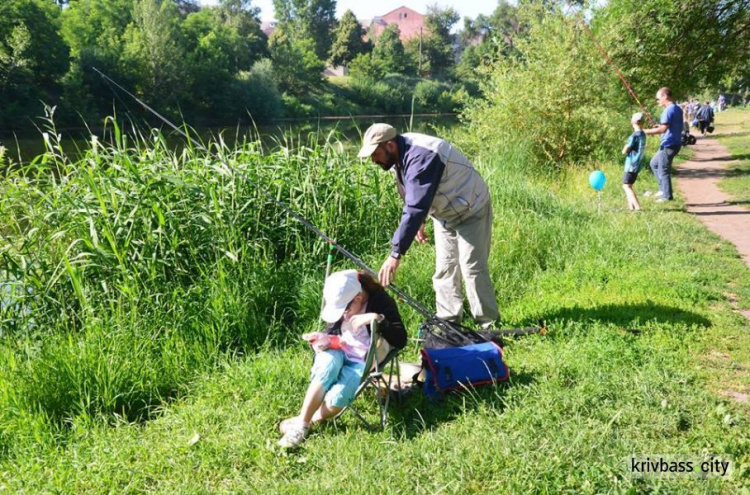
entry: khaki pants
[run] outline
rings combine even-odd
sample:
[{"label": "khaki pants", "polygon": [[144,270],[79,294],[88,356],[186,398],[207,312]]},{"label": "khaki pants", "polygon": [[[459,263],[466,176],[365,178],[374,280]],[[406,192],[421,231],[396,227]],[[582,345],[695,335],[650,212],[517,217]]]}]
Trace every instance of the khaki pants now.
[{"label": "khaki pants", "polygon": [[484,327],[489,325],[500,317],[492,283],[490,279],[488,262],[491,241],[492,213],[491,203],[489,202],[480,214],[453,229],[446,229],[439,220],[433,219],[436,251],[436,271],[433,277],[433,286],[436,293],[436,301],[437,315],[449,321],[460,322],[463,316],[463,302],[461,283],[465,281],[467,295],[471,312],[476,322]]}]

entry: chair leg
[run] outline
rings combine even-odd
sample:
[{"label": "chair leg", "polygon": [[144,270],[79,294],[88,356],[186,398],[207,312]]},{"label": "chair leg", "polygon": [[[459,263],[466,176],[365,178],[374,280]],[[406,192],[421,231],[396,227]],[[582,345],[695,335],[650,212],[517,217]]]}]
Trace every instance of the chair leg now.
[{"label": "chair leg", "polygon": [[[375,390],[380,418],[380,428],[384,430],[387,423],[387,415],[390,404],[391,386],[393,382],[394,368],[396,371],[396,379],[400,390],[401,385],[400,378],[398,374],[399,367],[398,355],[396,354],[384,368],[382,372],[377,362],[374,369],[359,386],[355,395],[355,399],[370,386],[372,385]],[[341,417],[346,410],[350,410],[363,424],[369,431],[375,431],[379,428],[373,423],[370,423],[362,414],[358,412],[354,406],[350,405],[340,411],[336,418]],[[388,381],[383,376],[383,371],[390,365]],[[380,389],[381,386],[385,387],[386,393],[384,398],[381,394]],[[395,399],[400,401],[400,396]]]}]

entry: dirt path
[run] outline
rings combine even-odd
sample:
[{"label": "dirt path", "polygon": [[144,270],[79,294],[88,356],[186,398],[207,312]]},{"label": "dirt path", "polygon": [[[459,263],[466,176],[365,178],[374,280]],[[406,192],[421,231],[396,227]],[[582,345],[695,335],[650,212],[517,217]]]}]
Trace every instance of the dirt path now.
[{"label": "dirt path", "polygon": [[750,210],[731,203],[731,198],[717,187],[717,182],[727,175],[726,165],[733,160],[730,153],[715,140],[698,136],[696,145],[692,146],[694,153],[693,159],[676,167],[677,171],[677,186],[684,196],[688,211],[696,215],[709,229],[735,245],[746,264],[750,269]]}]

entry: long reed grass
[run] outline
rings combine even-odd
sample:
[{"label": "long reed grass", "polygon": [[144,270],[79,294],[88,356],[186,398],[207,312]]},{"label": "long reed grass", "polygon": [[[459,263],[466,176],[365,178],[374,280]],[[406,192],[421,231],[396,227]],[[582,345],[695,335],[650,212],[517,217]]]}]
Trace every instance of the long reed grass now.
[{"label": "long reed grass", "polygon": [[[316,320],[327,246],[267,197],[274,196],[354,252],[386,252],[375,245],[389,236],[387,218],[398,218],[394,200],[375,168],[349,159],[335,133],[280,139],[271,150],[263,150],[259,140],[248,139],[231,149],[220,138],[205,145],[192,141],[179,151],[171,150],[162,134],[124,135],[113,119],[104,138],[92,136],[91,147],[77,160],[69,160],[51,120],[45,136],[47,151],[28,165],[9,170],[2,184],[0,228],[4,240],[0,252],[0,274],[4,290],[1,310],[4,375],[1,410],[18,403],[17,409],[37,412],[59,427],[75,415],[101,415],[134,420],[151,417],[164,401],[176,397],[195,374],[214,365],[221,354],[251,353],[263,342],[280,342]],[[11,413],[0,416],[0,432],[13,430],[12,421],[25,421]]]}]

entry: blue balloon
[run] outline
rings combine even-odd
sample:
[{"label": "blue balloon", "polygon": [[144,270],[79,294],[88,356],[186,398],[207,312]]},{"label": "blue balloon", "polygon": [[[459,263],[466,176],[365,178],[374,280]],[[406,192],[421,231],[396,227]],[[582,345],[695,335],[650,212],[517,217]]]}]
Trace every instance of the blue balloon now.
[{"label": "blue balloon", "polygon": [[604,173],[599,170],[594,170],[589,176],[588,180],[591,187],[597,191],[601,191],[606,183],[606,178]]}]

